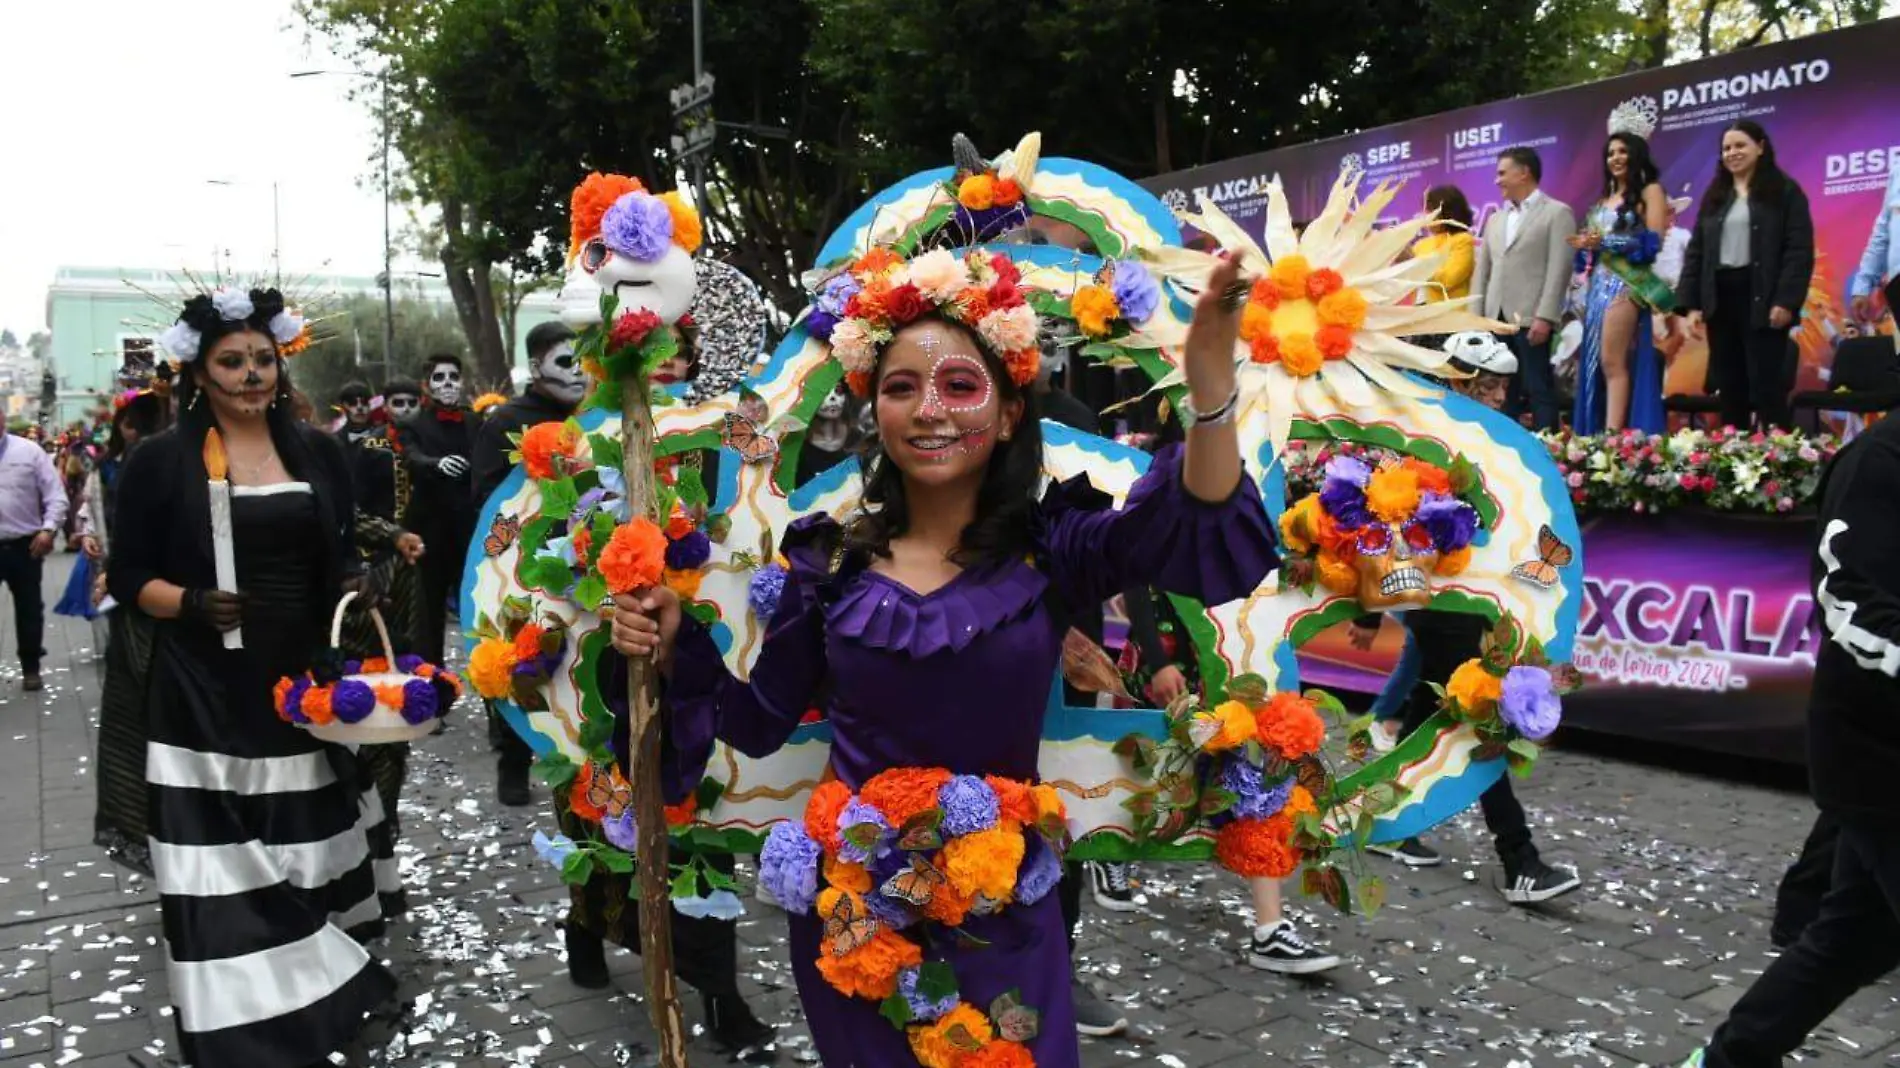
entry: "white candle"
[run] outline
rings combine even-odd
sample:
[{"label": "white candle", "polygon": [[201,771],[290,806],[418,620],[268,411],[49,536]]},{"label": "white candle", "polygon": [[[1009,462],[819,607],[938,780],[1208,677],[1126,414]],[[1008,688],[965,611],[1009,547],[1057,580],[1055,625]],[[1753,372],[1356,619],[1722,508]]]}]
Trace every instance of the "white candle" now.
[{"label": "white candle", "polygon": [[[218,590],[229,593],[237,593],[231,509],[231,488],[227,476],[227,460],[220,433],[214,428],[208,431],[203,452],[207,474],[215,573]],[[242,649],[241,629],[235,628],[222,634],[224,647],[228,650]]]}]

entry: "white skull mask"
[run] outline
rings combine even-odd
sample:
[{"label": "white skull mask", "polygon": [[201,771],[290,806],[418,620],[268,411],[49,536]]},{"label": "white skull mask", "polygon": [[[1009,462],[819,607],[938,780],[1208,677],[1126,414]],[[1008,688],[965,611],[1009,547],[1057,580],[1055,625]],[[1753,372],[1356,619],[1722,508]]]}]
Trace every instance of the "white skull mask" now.
[{"label": "white skull mask", "polygon": [[835,387],[821,402],[816,413],[817,417],[827,419],[840,419],[845,415],[849,394],[842,384]]},{"label": "white skull mask", "polygon": [[569,405],[578,404],[584,395],[586,386],[584,376],[571,341],[561,341],[550,348],[534,366],[535,380],[541,391],[558,402]]},{"label": "white skull mask", "polygon": [[[617,299],[617,315],[642,310],[652,311],[664,324],[674,324],[691,309],[697,279],[691,255],[677,245],[670,245],[658,260],[645,262],[611,251],[598,239],[589,242],[581,258],[581,266],[589,272],[599,288],[613,293]],[[598,321],[598,302],[596,298],[587,322]],[[573,323],[564,310],[564,319]]]},{"label": "white skull mask", "polygon": [[442,362],[431,366],[427,387],[431,396],[441,407],[455,407],[460,403],[462,392],[462,371],[453,364]]}]

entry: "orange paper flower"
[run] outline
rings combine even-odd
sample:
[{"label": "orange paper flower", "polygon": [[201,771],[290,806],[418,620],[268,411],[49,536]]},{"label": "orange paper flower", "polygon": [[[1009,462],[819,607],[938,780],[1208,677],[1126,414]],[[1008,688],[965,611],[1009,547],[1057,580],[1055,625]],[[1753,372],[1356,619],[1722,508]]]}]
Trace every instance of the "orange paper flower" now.
[{"label": "orange paper flower", "polygon": [[[880,928],[874,936],[856,949],[841,956],[834,952],[834,943],[828,939],[822,944],[817,966],[822,976],[833,987],[846,995],[880,1001],[896,992],[899,971],[922,964],[922,952],[917,944],[885,928]],[[862,916],[863,905],[860,901],[858,907]]]},{"label": "orange paper flower", "polygon": [[1032,1052],[1021,1044],[1004,1040],[997,1040],[989,1043],[974,1053],[966,1054],[958,1064],[958,1068],[1036,1068]]},{"label": "orange paper flower", "polygon": [[1319,371],[1324,362],[1324,357],[1313,336],[1309,334],[1299,333],[1278,338],[1279,358],[1286,372],[1297,377],[1307,377]]},{"label": "orange paper flower", "polygon": [[1250,357],[1253,362],[1263,364],[1273,363],[1280,359],[1279,341],[1273,334],[1260,334],[1251,339],[1249,346]]},{"label": "orange paper flower", "polygon": [[1011,207],[1022,200],[1023,192],[1019,184],[1013,178],[998,178],[995,184],[993,200],[995,207]]},{"label": "orange paper flower", "polygon": [[1263,819],[1240,819],[1228,824],[1218,832],[1215,845],[1216,859],[1225,868],[1244,877],[1284,878],[1298,867],[1301,854],[1290,845],[1292,823],[1283,813]]},{"label": "orange paper flower", "polygon": [[658,197],[666,206],[673,221],[673,242],[689,254],[698,251],[703,239],[701,219],[696,209],[685,201],[677,191],[670,191]]},{"label": "orange paper flower", "polygon": [[1450,553],[1442,554],[1438,559],[1433,569],[1436,574],[1445,577],[1454,577],[1463,573],[1468,567],[1472,557],[1472,550],[1468,545]]},{"label": "orange paper flower", "polygon": [[1311,702],[1299,694],[1291,691],[1282,691],[1273,695],[1265,705],[1256,710],[1257,738],[1263,746],[1287,760],[1295,760],[1317,752],[1324,739],[1324,724]]},{"label": "orange paper flower", "polygon": [[828,856],[823,860],[823,875],[830,887],[860,895],[869,894],[872,888],[872,880],[868,869],[862,864],[847,862]]},{"label": "orange paper flower", "polygon": [[[973,903],[973,899],[959,891],[954,884],[947,881],[942,885],[937,887],[922,911],[926,917],[946,926],[955,927],[964,921]],[[941,853],[934,864],[940,872],[944,871],[945,865]]]},{"label": "orange paper flower", "polygon": [[513,644],[514,652],[517,662],[535,659],[541,655],[540,643],[545,631],[539,624],[529,623],[523,626],[516,636]]},{"label": "orange paper flower", "polygon": [[880,274],[902,264],[902,259],[892,250],[881,246],[873,248],[855,262],[850,269],[853,274],[868,275]]},{"label": "orange paper flower", "polygon": [[974,897],[979,893],[997,902],[1009,900],[1015,887],[1018,870],[1025,851],[1025,839],[1021,833],[999,826],[950,840],[942,851],[946,873],[952,885],[961,893]]},{"label": "orange paper flower", "polygon": [[598,235],[602,220],[606,212],[619,197],[628,192],[640,191],[645,188],[639,180],[625,176],[594,172],[588,175],[573,191],[570,202],[570,239],[568,247],[568,259],[570,263],[577,257],[586,241]]},{"label": "orange paper flower", "polygon": [[500,698],[512,693],[512,672],[517,662],[513,643],[499,638],[488,638],[479,643],[470,654],[469,673],[478,693],[489,699]]},{"label": "orange paper flower", "polygon": [[568,800],[570,810],[585,821],[598,823],[605,815],[605,809],[593,801],[589,796],[597,775],[595,766],[590,760],[581,764],[579,772],[571,783]]},{"label": "orange paper flower", "polygon": [[1487,670],[1479,660],[1473,659],[1460,664],[1446,684],[1446,692],[1468,718],[1476,720],[1488,720],[1495,714],[1502,690],[1502,680]]},{"label": "orange paper flower", "polygon": [[952,778],[950,771],[940,768],[893,768],[874,776],[864,784],[860,792],[863,801],[879,810],[894,828],[900,828],[921,813],[937,807],[939,790]]},{"label": "orange paper flower", "polygon": [[1401,462],[1403,467],[1414,472],[1418,479],[1420,490],[1426,492],[1433,492],[1443,495],[1452,495],[1451,477],[1445,469],[1415,458],[1408,457]]},{"label": "orange paper flower", "polygon": [[805,815],[805,824],[808,835],[822,846],[828,855],[835,855],[841,847],[838,829],[838,817],[851,799],[851,790],[838,780],[829,780],[816,788],[809,799]]},{"label": "orange paper flower", "polygon": [[956,1008],[931,1024],[911,1028],[908,1034],[912,1052],[924,1068],[962,1068],[968,1055],[949,1038],[952,1030],[960,1027],[980,1044],[987,1045],[993,1041],[994,1033],[990,1021],[981,1011],[966,1003],[960,1003]]},{"label": "orange paper flower", "polygon": [[1351,563],[1330,552],[1323,552],[1316,558],[1317,576],[1319,584],[1330,592],[1339,595],[1350,595],[1358,591],[1359,573]]},{"label": "orange paper flower", "polygon": [[616,527],[607,545],[602,551],[597,565],[611,592],[618,594],[652,587],[660,582],[664,569],[665,536],[652,521],[642,516]]},{"label": "orange paper flower", "polygon": [[312,724],[325,725],[334,722],[335,716],[332,707],[332,690],[328,687],[312,687],[304,693],[300,707],[303,714]]},{"label": "orange paper flower", "polygon": [[1328,359],[1338,359],[1343,358],[1350,353],[1353,343],[1353,332],[1345,327],[1336,325],[1326,325],[1321,327],[1315,336],[1317,345],[1322,355]]},{"label": "orange paper flower", "polygon": [[1071,299],[1071,310],[1078,327],[1084,335],[1094,339],[1106,338],[1111,332],[1111,323],[1122,314],[1113,292],[1101,285],[1089,284],[1077,289]]},{"label": "orange paper flower", "polygon": [[1281,301],[1280,290],[1271,278],[1260,278],[1255,281],[1250,289],[1249,302],[1261,306],[1269,312],[1278,308]]},{"label": "orange paper flower", "polygon": [[974,211],[989,209],[996,205],[997,184],[996,179],[986,174],[977,174],[965,179],[958,187],[958,200],[964,207]]},{"label": "orange paper flower", "polygon": [[1216,733],[1202,746],[1207,752],[1222,752],[1243,745],[1256,735],[1256,716],[1243,702],[1230,700],[1203,714],[1217,723]]},{"label": "orange paper flower", "polygon": [[697,798],[689,795],[687,799],[676,805],[668,805],[663,807],[663,815],[665,822],[670,829],[689,825],[694,821],[697,811]]},{"label": "orange paper flower", "polygon": [[1066,807],[1059,793],[1054,787],[1040,782],[1031,789],[1037,805],[1037,822],[1052,816],[1066,821]]},{"label": "orange paper flower", "polygon": [[703,572],[697,569],[690,570],[668,569],[664,572],[663,581],[665,586],[673,591],[683,600],[692,600],[696,597],[704,576]]},{"label": "orange paper flower", "polygon": [[1306,282],[1306,295],[1310,300],[1319,301],[1343,288],[1344,280],[1338,272],[1330,268],[1319,268],[1308,275]]},{"label": "orange paper flower", "polygon": [[1381,467],[1373,473],[1367,484],[1365,492],[1368,510],[1385,522],[1395,524],[1403,523],[1413,515],[1419,504],[1421,493],[1420,479],[1415,471],[1403,466]]},{"label": "orange paper flower", "polygon": [[1295,254],[1283,257],[1274,263],[1269,274],[1281,298],[1288,300],[1298,300],[1306,297],[1306,285],[1310,270],[1309,261],[1302,255]]},{"label": "orange paper flower", "polygon": [[579,445],[580,437],[579,432],[564,422],[557,421],[539,424],[528,429],[523,434],[519,444],[523,463],[531,477],[538,479],[556,478],[560,473],[556,467],[556,457],[571,459]]},{"label": "orange paper flower", "polygon": [[1270,336],[1273,316],[1271,311],[1258,302],[1250,302],[1242,309],[1239,336],[1242,340],[1250,342],[1264,336]]},{"label": "orange paper flower", "polygon": [[1019,825],[1035,824],[1037,817],[1036,800],[1030,787],[1019,781],[991,775],[984,778],[986,782],[998,796],[1000,807],[1000,819]]},{"label": "orange paper flower", "polygon": [[1346,288],[1333,293],[1318,302],[1317,311],[1320,321],[1325,324],[1342,326],[1350,330],[1358,330],[1366,321],[1369,306],[1366,298],[1355,289]]}]

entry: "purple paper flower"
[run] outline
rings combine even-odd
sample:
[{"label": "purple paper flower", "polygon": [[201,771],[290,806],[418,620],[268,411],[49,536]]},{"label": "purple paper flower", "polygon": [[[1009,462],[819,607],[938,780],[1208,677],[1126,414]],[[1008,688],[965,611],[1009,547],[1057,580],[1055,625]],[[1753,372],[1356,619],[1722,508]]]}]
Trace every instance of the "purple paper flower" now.
[{"label": "purple paper flower", "polygon": [[1510,668],[1502,682],[1500,712],[1504,721],[1530,740],[1541,741],[1555,732],[1561,720],[1561,700],[1556,693],[1551,675],[1545,668],[1527,665]]},{"label": "purple paper flower", "polygon": [[292,717],[293,722],[307,724],[308,720],[301,711],[301,703],[311,684],[307,678],[300,678],[295,680],[291,688],[287,691],[284,701],[284,711]]},{"label": "purple paper flower", "polygon": [[905,902],[888,897],[879,890],[875,890],[863,897],[867,908],[878,921],[893,930],[902,930],[914,924],[918,918],[917,913]]},{"label": "purple paper flower", "polygon": [[748,591],[749,601],[754,611],[762,621],[770,621],[776,613],[786,583],[787,571],[777,563],[770,563],[758,569],[751,578]]},{"label": "purple paper flower", "polygon": [[601,822],[603,833],[610,844],[628,852],[633,852],[637,847],[638,829],[633,808],[630,806],[622,810],[619,816],[605,815]]},{"label": "purple paper flower", "polygon": [[850,298],[858,293],[863,287],[850,273],[841,272],[825,282],[821,287],[817,295],[814,311],[821,311],[832,317],[834,321],[844,317],[844,309]]},{"label": "purple paper flower", "polygon": [[921,975],[920,968],[910,967],[902,970],[898,977],[898,989],[908,1006],[914,1022],[933,1022],[946,1015],[957,1007],[960,998],[954,992],[939,1000],[931,1001],[919,993],[918,986]]},{"label": "purple paper flower", "polygon": [[331,711],[347,724],[358,724],[369,717],[376,709],[376,692],[354,678],[345,678],[331,690]]},{"label": "purple paper flower", "polygon": [[1230,755],[1225,759],[1220,785],[1238,798],[1228,812],[1233,818],[1265,818],[1280,812],[1290,797],[1294,782],[1291,777],[1272,785],[1266,784],[1264,772],[1242,757]]},{"label": "purple paper flower", "polygon": [[1043,898],[1062,880],[1062,860],[1041,836],[1031,834],[1027,839],[1025,856],[1019,867],[1015,901],[1022,905],[1032,905]]},{"label": "purple paper flower", "polygon": [[430,680],[417,678],[405,682],[402,689],[403,703],[400,713],[407,723],[418,725],[435,718],[438,708],[438,694],[434,683]]},{"label": "purple paper flower", "polygon": [[711,542],[709,537],[701,531],[694,530],[677,539],[669,541],[664,554],[666,566],[674,570],[695,570],[703,566],[709,561],[711,553]]},{"label": "purple paper flower", "polygon": [[1141,324],[1153,316],[1160,302],[1161,292],[1159,285],[1139,262],[1131,260],[1117,260],[1114,265],[1111,289],[1124,319],[1136,324]]},{"label": "purple paper flower", "polygon": [[804,325],[808,334],[821,340],[829,341],[839,321],[839,317],[819,307],[814,305],[805,317]]},{"label": "purple paper flower", "polygon": [[344,675],[356,675],[361,673],[361,661],[354,659],[344,661],[343,670]]},{"label": "purple paper flower", "polygon": [[1441,553],[1455,552],[1470,545],[1477,529],[1478,519],[1476,511],[1468,504],[1454,497],[1429,492],[1424,494],[1415,514],[1416,520],[1423,525],[1430,534],[1437,551]]},{"label": "purple paper flower", "polygon": [[396,657],[395,664],[396,671],[412,674],[426,662],[422,657],[411,654],[401,654]]},{"label": "purple paper flower", "polygon": [[671,246],[674,229],[672,217],[665,203],[653,195],[643,192],[630,192],[620,196],[602,217],[601,235],[605,243],[617,253],[645,263],[656,262],[664,256]]},{"label": "purple paper flower", "polygon": [[810,912],[817,896],[820,865],[823,853],[822,847],[809,836],[799,821],[783,820],[774,825],[762,847],[759,864],[759,884],[787,912],[802,914]]},{"label": "purple paper flower", "polygon": [[938,799],[944,813],[941,831],[946,837],[967,835],[995,827],[1000,815],[1000,801],[995,792],[983,779],[973,776],[959,775],[954,777],[940,789]]},{"label": "purple paper flower", "polygon": [[1358,458],[1349,455],[1341,454],[1335,456],[1326,463],[1324,474],[1327,480],[1342,480],[1362,488],[1367,485],[1372,473],[1371,467]]},{"label": "purple paper flower", "polygon": [[1332,516],[1341,530],[1355,530],[1368,524],[1371,518],[1367,508],[1365,494],[1361,487],[1347,480],[1329,478],[1320,492],[1320,502],[1323,509]]},{"label": "purple paper flower", "polygon": [[[843,861],[862,864],[889,851],[892,829],[880,810],[853,797],[839,814],[838,822],[841,844],[839,855]],[[867,847],[854,844],[849,838],[850,831],[861,827],[871,828],[876,836]]]}]

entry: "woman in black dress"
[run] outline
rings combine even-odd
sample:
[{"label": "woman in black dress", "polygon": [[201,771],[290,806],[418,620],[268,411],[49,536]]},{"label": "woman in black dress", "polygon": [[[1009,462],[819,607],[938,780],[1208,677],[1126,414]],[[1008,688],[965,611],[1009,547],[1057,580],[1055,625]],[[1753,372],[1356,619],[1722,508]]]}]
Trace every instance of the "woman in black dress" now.
[{"label": "woman in black dress", "polygon": [[[381,820],[381,807],[356,787],[358,772],[350,756],[280,719],[272,695],[278,680],[309,668],[345,579],[358,567],[351,546],[352,490],[342,451],[333,440],[293,418],[289,378],[277,349],[302,329],[274,289],[195,296],[161,342],[182,361],[178,424],[132,454],[119,479],[110,590],[120,603],[157,621],[146,704],[151,859],[161,903],[182,1060],[201,1068],[286,1068],[317,1064],[352,1041],[368,1013],[394,992],[395,981],[344,929],[381,925],[365,830]],[[215,427],[229,458],[238,593],[218,591],[203,447]],[[222,635],[238,629],[244,648],[227,650]]]}]

